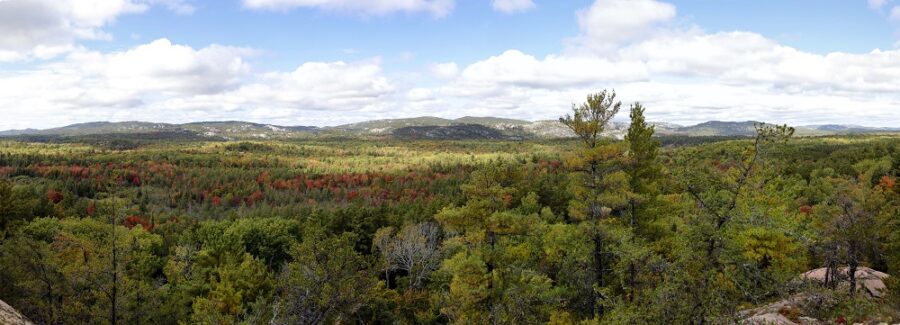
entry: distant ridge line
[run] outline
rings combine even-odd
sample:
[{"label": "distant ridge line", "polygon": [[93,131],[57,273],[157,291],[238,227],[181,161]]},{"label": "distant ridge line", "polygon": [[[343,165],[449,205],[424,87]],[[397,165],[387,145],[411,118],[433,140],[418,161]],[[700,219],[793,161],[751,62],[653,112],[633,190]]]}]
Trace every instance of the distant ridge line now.
[{"label": "distant ridge line", "polygon": [[[399,129],[411,127],[442,127],[472,125],[479,125],[499,131],[506,138],[518,139],[537,138],[563,138],[572,136],[571,132],[562,124],[554,120],[529,121],[509,118],[465,116],[453,119],[429,116],[411,118],[371,120],[335,126],[289,126],[233,120],[217,121],[200,121],[177,124],[171,123],[136,121],[111,122],[107,121],[82,122],[62,127],[46,129],[32,129],[0,131],[0,137],[23,136],[77,136],[101,134],[126,134],[164,132],[179,132],[195,134],[201,137],[216,137],[234,139],[298,138],[324,136],[362,136],[391,137]],[[749,136],[754,134],[757,121],[708,121],[689,126],[660,122],[650,122],[656,126],[658,135],[692,136]],[[823,124],[796,126],[797,134],[803,136],[852,134],[893,133],[900,132],[900,128],[883,128],[854,125]],[[457,127],[457,129],[434,129],[426,134],[453,134],[457,136],[463,134],[488,134],[488,130],[475,131]],[[613,121],[608,128],[607,136],[622,137],[628,126],[627,122]],[[415,130],[403,130],[404,135],[417,134]]]}]

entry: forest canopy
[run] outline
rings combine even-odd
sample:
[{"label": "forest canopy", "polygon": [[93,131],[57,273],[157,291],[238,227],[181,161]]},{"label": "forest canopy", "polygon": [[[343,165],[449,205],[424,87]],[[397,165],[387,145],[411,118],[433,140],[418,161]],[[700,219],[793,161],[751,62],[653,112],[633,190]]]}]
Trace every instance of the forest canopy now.
[{"label": "forest canopy", "polygon": [[[900,321],[900,280],[880,276],[888,288],[870,289],[871,274],[900,275],[900,137],[890,135],[797,137],[791,127],[757,124],[755,137],[743,138],[670,139],[657,137],[641,103],[624,106],[613,91],[591,94],[560,121],[578,137],[566,140],[414,140],[314,139],[225,142],[194,139],[158,139],[133,146],[115,142],[30,142],[26,139],[0,142],[0,298],[39,324],[334,324],[637,324],[732,323],[760,317],[780,317],[797,323],[801,317],[828,323]],[[609,137],[603,132],[613,118],[627,118],[631,123],[623,139]],[[824,268],[821,282],[804,272]],[[769,313],[766,307],[785,301],[792,302]]]}]

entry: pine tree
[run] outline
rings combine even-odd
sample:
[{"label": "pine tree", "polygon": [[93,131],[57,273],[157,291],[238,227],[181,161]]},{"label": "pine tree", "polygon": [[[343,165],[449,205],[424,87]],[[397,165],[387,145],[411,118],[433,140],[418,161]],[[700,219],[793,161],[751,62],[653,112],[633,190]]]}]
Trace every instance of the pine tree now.
[{"label": "pine tree", "polygon": [[[629,177],[630,195],[628,203],[629,226],[631,233],[632,245],[637,245],[638,238],[645,236],[647,232],[644,228],[650,220],[651,216],[645,212],[645,207],[659,192],[656,185],[661,174],[661,166],[658,161],[660,143],[653,138],[655,127],[647,123],[644,115],[645,109],[640,103],[635,103],[631,106],[630,115],[631,123],[625,138],[629,146],[627,157],[626,173]],[[629,302],[634,299],[637,274],[637,261],[631,261],[628,268],[628,298]]]},{"label": "pine tree", "polygon": [[[757,133],[751,144],[743,148],[737,155],[722,153],[724,161],[720,161],[712,166],[707,162],[698,162],[687,164],[696,169],[683,174],[687,192],[693,199],[698,210],[697,215],[692,218],[687,240],[688,249],[679,267],[683,269],[691,269],[694,274],[685,279],[686,289],[692,299],[690,313],[691,322],[705,323],[714,318],[732,313],[739,301],[738,280],[735,276],[725,276],[732,262],[724,252],[733,240],[734,221],[743,214],[739,206],[756,185],[767,183],[762,177],[765,158],[773,144],[786,142],[794,133],[794,129],[785,125],[777,126],[758,124],[756,128]],[[700,167],[710,169],[703,172]]]},{"label": "pine tree", "polygon": [[609,92],[605,90],[598,93],[588,95],[585,103],[573,107],[573,113],[559,120],[571,129],[582,143],[582,150],[571,162],[577,175],[581,176],[576,181],[575,190],[578,197],[572,206],[573,214],[583,215],[594,228],[592,232],[593,249],[594,295],[594,316],[601,317],[604,311],[603,302],[604,298],[600,292],[606,286],[605,277],[609,264],[605,259],[606,252],[602,221],[611,211],[624,205],[624,200],[613,194],[627,183],[620,165],[614,162],[621,157],[622,152],[621,147],[605,143],[603,134],[612,118],[618,113],[621,107],[621,102],[616,100],[615,91]]},{"label": "pine tree", "polygon": [[465,206],[444,208],[435,218],[451,236],[443,243],[449,257],[443,261],[442,271],[451,276],[446,305],[440,311],[455,324],[507,324],[538,323],[548,319],[546,308],[550,300],[552,281],[535,269],[536,262],[540,255],[539,245],[531,241],[539,237],[535,230],[541,227],[536,194],[524,194],[523,175],[518,165],[502,163],[492,163],[473,173],[471,181],[462,187],[467,199]]},{"label": "pine tree", "polygon": [[660,142],[653,138],[655,127],[647,123],[644,116],[645,109],[639,102],[632,105],[630,114],[631,124],[625,137],[629,145],[628,156],[628,162],[626,170],[629,176],[629,185],[633,194],[629,199],[629,211],[630,219],[629,224],[635,235],[640,235],[639,226],[649,220],[642,220],[639,209],[641,205],[653,199],[655,194],[659,192],[656,185],[661,174],[661,166],[658,160]]},{"label": "pine tree", "polygon": [[354,315],[373,295],[372,291],[377,287],[376,280],[369,272],[370,260],[353,250],[354,235],[347,233],[337,236],[327,236],[316,230],[306,232],[303,242],[295,246],[292,250],[293,261],[287,265],[280,278],[280,302],[275,306],[278,310],[274,316],[277,323],[292,324],[314,324],[350,322]]}]

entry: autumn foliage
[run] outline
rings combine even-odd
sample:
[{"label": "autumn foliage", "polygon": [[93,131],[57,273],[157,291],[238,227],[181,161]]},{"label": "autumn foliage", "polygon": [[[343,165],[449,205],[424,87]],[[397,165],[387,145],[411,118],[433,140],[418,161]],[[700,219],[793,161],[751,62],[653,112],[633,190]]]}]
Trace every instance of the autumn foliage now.
[{"label": "autumn foliage", "polygon": [[123,225],[128,228],[131,229],[140,224],[144,230],[148,231],[152,231],[154,225],[149,221],[145,219],[138,216],[127,216],[123,221]]}]

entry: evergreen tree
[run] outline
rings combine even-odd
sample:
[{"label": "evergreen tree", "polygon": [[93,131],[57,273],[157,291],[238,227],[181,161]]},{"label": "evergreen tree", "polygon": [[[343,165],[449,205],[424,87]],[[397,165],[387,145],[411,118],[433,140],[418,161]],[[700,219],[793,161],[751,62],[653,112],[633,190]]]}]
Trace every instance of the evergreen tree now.
[{"label": "evergreen tree", "polygon": [[292,248],[293,261],[287,265],[280,278],[279,291],[279,299],[276,303],[274,319],[277,324],[309,324],[342,323],[351,319],[374,295],[378,283],[370,271],[370,262],[368,258],[357,253],[353,248],[354,239],[352,234],[347,233],[337,236],[328,236],[316,230],[310,230],[305,235],[304,241]]},{"label": "evergreen tree", "polygon": [[594,293],[592,298],[594,306],[593,311],[596,316],[602,316],[604,309],[602,292],[606,286],[606,276],[611,264],[608,258],[603,220],[610,215],[613,210],[617,210],[626,205],[627,200],[623,195],[627,186],[627,175],[622,170],[621,161],[624,151],[621,145],[608,143],[603,134],[612,118],[617,114],[621,107],[621,102],[616,100],[615,91],[609,92],[605,90],[598,93],[588,95],[585,103],[573,107],[573,113],[564,117],[559,120],[573,131],[582,144],[582,150],[569,162],[576,175],[574,187],[577,198],[572,205],[572,214],[583,218],[592,225],[591,236],[594,246],[592,254],[593,259]]},{"label": "evergreen tree", "polygon": [[[693,198],[697,208],[697,215],[690,219],[690,228],[687,234],[686,248],[679,263],[678,267],[685,271],[684,288],[691,300],[689,304],[681,304],[689,316],[688,321],[698,323],[728,321],[740,301],[744,299],[740,287],[744,286],[737,271],[743,269],[736,266],[739,262],[732,255],[723,253],[732,246],[734,230],[740,228],[733,222],[744,214],[741,204],[756,187],[767,182],[758,176],[774,177],[772,173],[762,173],[762,165],[773,144],[786,142],[793,134],[794,129],[786,126],[757,125],[757,135],[749,146],[745,146],[736,154],[727,154],[713,166],[706,162],[692,162],[690,167],[697,169],[688,171],[684,178],[687,193]],[[700,165],[710,169],[700,169]]]},{"label": "evergreen tree", "polygon": [[468,201],[463,206],[446,208],[434,217],[450,235],[444,244],[449,256],[443,263],[442,271],[450,276],[446,305],[441,310],[454,324],[511,324],[544,322],[549,312],[549,302],[553,296],[551,279],[534,268],[541,255],[537,239],[541,228],[536,195],[523,193],[527,189],[520,186],[524,180],[520,167],[513,164],[494,163],[473,173],[471,181],[462,187]]},{"label": "evergreen tree", "polygon": [[[649,231],[646,229],[653,220],[652,212],[648,207],[659,193],[657,185],[661,176],[661,166],[658,161],[660,143],[653,138],[655,127],[648,124],[644,116],[645,108],[639,103],[634,103],[630,109],[630,117],[631,123],[624,140],[628,143],[627,163],[625,170],[628,175],[631,196],[628,199],[628,222],[630,230],[631,246],[641,252],[640,246],[645,245]],[[647,261],[633,260],[628,263],[626,300],[631,301],[635,299],[636,291],[639,285],[637,282],[639,265],[646,265]],[[648,259],[647,250],[642,254],[637,255]]]},{"label": "evergreen tree", "polygon": [[642,206],[655,198],[659,191],[657,184],[661,175],[661,165],[658,160],[660,142],[653,138],[655,127],[647,123],[644,115],[645,109],[639,102],[632,105],[630,114],[631,122],[625,138],[628,143],[628,161],[625,169],[629,177],[629,184],[632,195],[628,201],[629,225],[635,236],[647,235],[641,232],[641,228],[646,226],[652,216],[641,216]]}]

